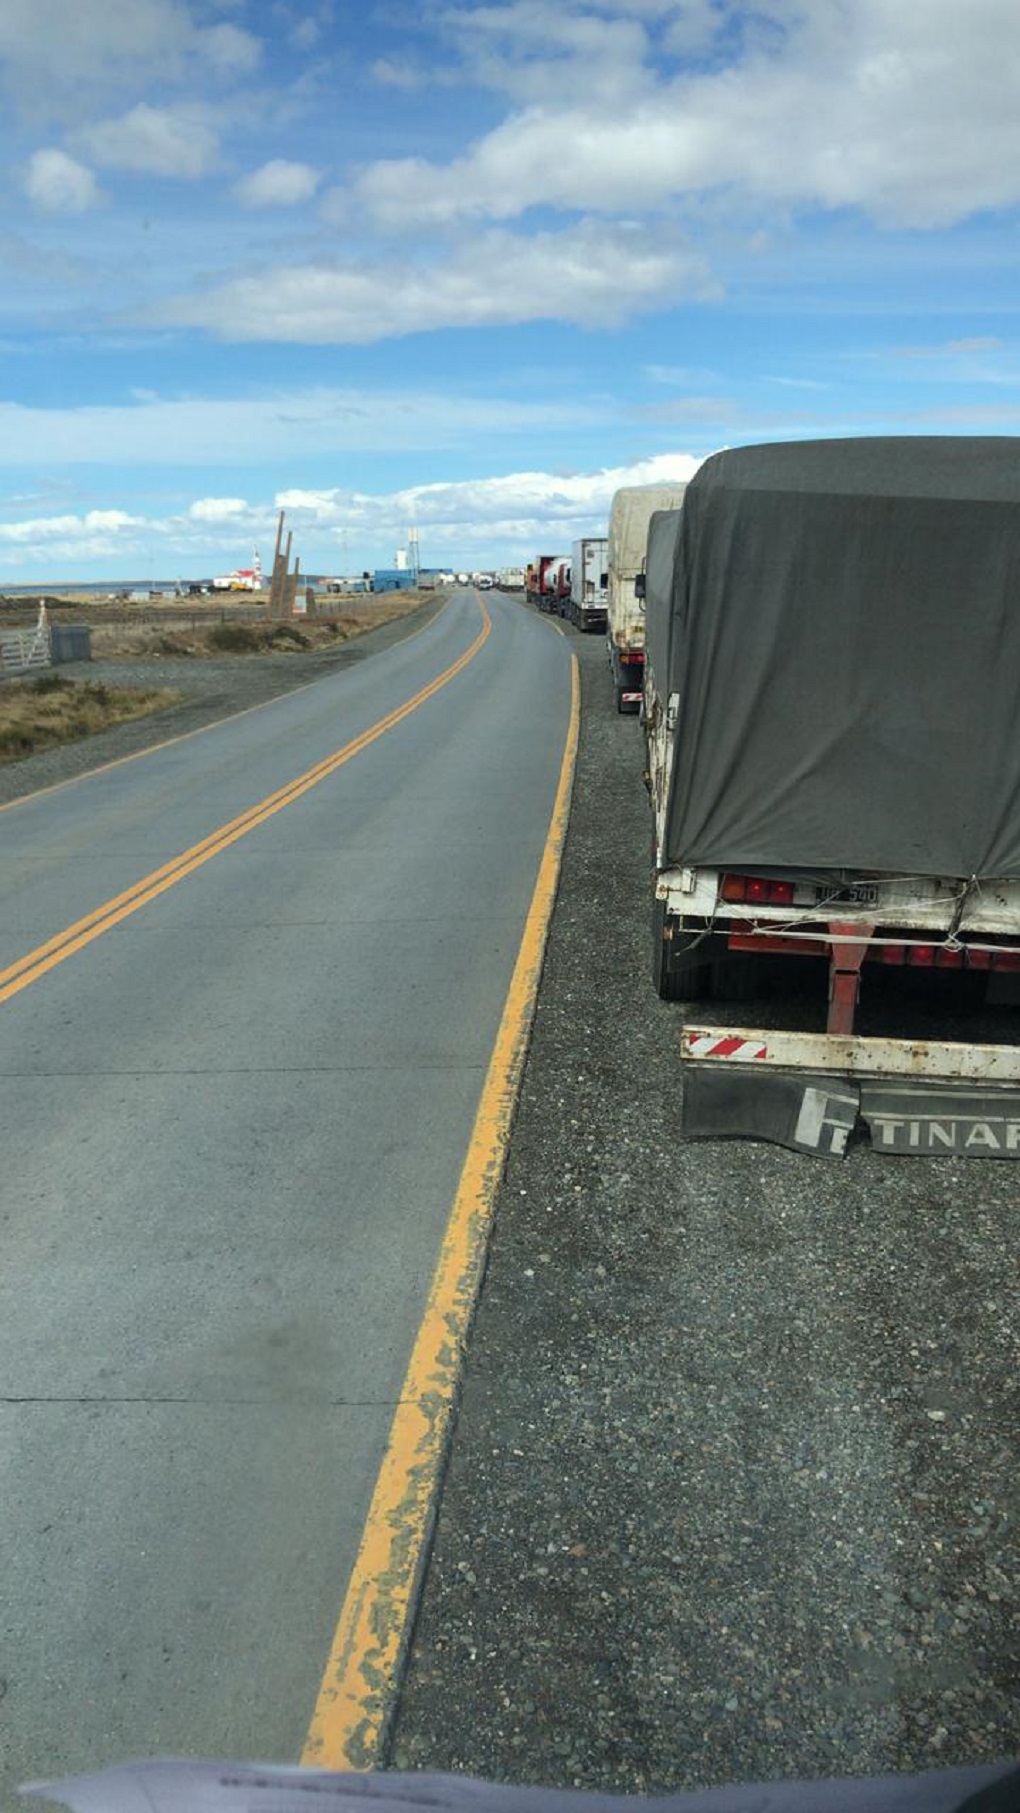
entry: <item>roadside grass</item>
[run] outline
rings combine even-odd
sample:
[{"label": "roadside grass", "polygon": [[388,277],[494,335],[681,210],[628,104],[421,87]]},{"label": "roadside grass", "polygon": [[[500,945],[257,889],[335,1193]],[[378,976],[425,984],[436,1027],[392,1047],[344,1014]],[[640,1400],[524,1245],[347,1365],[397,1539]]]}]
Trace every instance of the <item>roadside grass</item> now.
[{"label": "roadside grass", "polygon": [[0,765],[16,762],[42,750],[99,733],[107,728],[166,709],[180,700],[181,693],[165,688],[109,687],[103,683],[72,681],[51,671],[29,681],[7,681],[0,683]]},{"label": "roadside grass", "polygon": [[[412,612],[436,594],[416,591],[366,597],[355,603],[344,603],[331,616],[269,621],[231,619],[202,622],[202,610],[173,613],[168,606],[159,621],[131,621],[130,607],[125,607],[123,618],[115,623],[96,622],[91,626],[93,659],[204,658],[226,655],[299,654],[327,649]],[[78,611],[76,620],[88,622],[88,610]]]}]

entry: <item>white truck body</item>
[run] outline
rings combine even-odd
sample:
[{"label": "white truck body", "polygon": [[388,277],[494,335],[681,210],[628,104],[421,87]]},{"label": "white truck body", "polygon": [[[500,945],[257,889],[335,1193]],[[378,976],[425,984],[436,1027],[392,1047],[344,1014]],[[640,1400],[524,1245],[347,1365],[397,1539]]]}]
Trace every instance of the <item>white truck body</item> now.
[{"label": "white truck body", "polygon": [[636,712],[640,709],[645,653],[645,609],[634,583],[644,569],[648,525],[653,512],[680,509],[686,485],[679,481],[673,484],[620,488],[612,499],[607,542],[607,627],[609,654],[619,712]]},{"label": "white truck body", "polygon": [[539,601],[540,609],[548,613],[555,614],[559,613],[561,599],[569,594],[570,556],[565,554],[541,558],[540,597]]},{"label": "white truck body", "polygon": [[608,538],[587,537],[573,542],[571,565],[570,615],[573,622],[582,631],[605,629],[607,622],[608,564],[607,560]]}]

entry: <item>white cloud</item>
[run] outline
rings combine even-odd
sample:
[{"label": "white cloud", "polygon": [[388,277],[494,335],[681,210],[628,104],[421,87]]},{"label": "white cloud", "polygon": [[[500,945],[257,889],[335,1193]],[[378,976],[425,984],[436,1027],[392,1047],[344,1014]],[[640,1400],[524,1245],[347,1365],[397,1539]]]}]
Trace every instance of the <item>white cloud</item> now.
[{"label": "white cloud", "polygon": [[699,467],[699,457],[676,451],[621,466],[564,474],[534,469],[472,480],[412,486],[385,495],[342,489],[313,491],[283,490],[273,502],[286,511],[297,541],[319,545],[321,536],[350,538],[368,546],[385,547],[413,521],[421,533],[424,558],[430,562],[454,557],[457,549],[492,550],[492,557],[501,559],[527,555],[552,538],[567,546],[575,537],[604,530],[614,492],[623,485],[687,481]]},{"label": "white cloud", "polygon": [[536,469],[497,477],[413,486],[382,496],[339,489],[314,491],[284,490],[274,501],[299,523],[303,517],[320,528],[348,530],[379,530],[392,523],[414,522],[433,539],[439,533],[452,540],[472,529],[491,533],[510,524],[524,525],[524,531],[606,522],[613,494],[620,486],[689,480],[701,461],[688,453],[668,453],[623,466],[570,474],[553,474]]},{"label": "white cloud", "polygon": [[211,71],[218,77],[251,71],[260,59],[260,43],[251,33],[229,23],[200,26],[186,0],[135,0],[111,6],[108,0],[4,0],[0,8],[0,81],[14,104],[32,117],[80,117],[92,97],[127,87],[137,89],[148,77],[163,83],[185,79],[193,86]]},{"label": "white cloud", "polygon": [[563,474],[532,470],[476,480],[414,486],[382,495],[337,488],[332,490],[283,490],[276,495],[275,504],[285,509],[297,540],[349,535],[367,545],[384,545],[413,521],[421,531],[426,559],[434,560],[459,548],[501,548],[503,557],[533,551],[533,546],[552,537],[566,544],[580,534],[597,532],[606,524],[613,494],[620,486],[690,479],[701,460],[687,453],[673,453],[599,471]]},{"label": "white cloud", "polygon": [[[146,311],[145,319],[157,325],[202,327],[225,340],[365,344],[389,337],[449,327],[489,327],[542,319],[565,320],[588,328],[615,325],[634,312],[716,294],[704,260],[669,231],[652,236],[626,224],[583,221],[561,232],[541,232],[527,239],[494,229],[452,253],[444,263],[414,267],[407,262],[334,268],[316,265],[271,271],[231,281],[200,296],[176,298]],[[548,274],[548,281],[523,283],[511,277],[524,268]]]},{"label": "white cloud", "polygon": [[246,500],[232,497],[226,498],[206,498],[195,501],[189,508],[188,514],[194,521],[216,523],[230,520],[248,514],[249,506]]},{"label": "white cloud", "polygon": [[523,91],[536,103],[558,109],[569,96],[582,95],[588,108],[611,101],[636,106],[643,88],[650,37],[638,10],[619,5],[598,7],[572,0],[510,0],[509,4],[448,8],[441,16],[442,27],[452,39],[471,79],[518,98]]},{"label": "white cloud", "polygon": [[351,542],[360,547],[367,562],[382,560],[412,520],[419,526],[425,560],[433,565],[474,548],[492,559],[522,558],[551,537],[566,545],[578,534],[599,532],[606,525],[612,495],[619,486],[690,479],[700,462],[695,456],[678,452],[596,471],[561,474],[532,470],[463,482],[439,483],[380,493],[343,489],[279,491],[274,498],[252,504],[238,498],[197,500],[181,513],[153,521],[113,509],[0,524],[0,549],[16,550],[20,572],[33,558],[68,560],[149,553],[153,539],[160,539],[162,561],[169,570],[200,571],[223,561],[231,547],[254,539],[271,545],[279,508],[284,508],[306,572],[343,563]]},{"label": "white cloud", "polygon": [[93,172],[60,149],[50,148],[35,152],[28,161],[25,188],[29,199],[41,211],[52,214],[81,214],[97,206],[101,197]]},{"label": "white cloud", "polygon": [[80,140],[96,162],[102,165],[143,174],[194,179],[203,176],[216,162],[219,149],[217,135],[188,108],[158,108],[140,102],[122,117],[101,122],[81,133]]},{"label": "white cloud", "polygon": [[229,74],[248,74],[257,68],[261,60],[261,44],[250,32],[230,24],[219,24],[199,33],[201,56],[209,60],[216,69]]},{"label": "white cloud", "polygon": [[235,193],[246,206],[254,208],[297,205],[307,201],[314,195],[320,180],[318,172],[307,164],[274,158],[236,184]]},{"label": "white cloud", "polygon": [[30,519],[13,523],[0,523],[0,542],[22,545],[46,544],[52,541],[98,536],[110,541],[120,531],[141,526],[141,519],[115,509],[89,511],[84,516],[68,515]]},{"label": "white cloud", "polygon": [[[609,21],[593,19],[576,5],[552,8],[518,1],[508,8],[483,7],[459,16],[462,31],[494,34],[513,24],[535,78],[522,85],[537,101],[512,115],[460,157],[445,166],[417,158],[383,160],[368,166],[354,183],[354,195],[380,225],[393,229],[474,219],[509,219],[536,205],[588,211],[645,211],[711,192],[734,191],[761,204],[863,209],[879,222],[929,227],[951,224],[978,210],[1002,207],[1020,199],[1020,122],[1014,74],[1020,54],[1020,7],[1008,0],[894,0],[814,0],[811,6],[776,4],[733,16],[746,27],[735,60],[655,80],[639,58],[636,21],[616,21],[627,30],[614,40]],[[543,27],[550,28],[556,86],[556,100],[543,98],[539,42]],[[614,102],[606,67],[623,88]]]}]

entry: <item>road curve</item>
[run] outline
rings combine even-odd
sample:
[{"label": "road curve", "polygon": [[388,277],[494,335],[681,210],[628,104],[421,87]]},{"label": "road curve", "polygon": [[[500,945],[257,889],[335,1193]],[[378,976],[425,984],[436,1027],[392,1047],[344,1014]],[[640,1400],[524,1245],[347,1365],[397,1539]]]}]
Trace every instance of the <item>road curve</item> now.
[{"label": "road curve", "polygon": [[514,601],[461,592],[420,635],[255,712],[17,805],[0,816],[0,1071],[4,1156],[0,1243],[0,1802],[8,1807],[16,1782],[149,1753],[295,1760],[301,1747],[459,1173],[547,835],[570,713],[570,658],[564,640]]}]

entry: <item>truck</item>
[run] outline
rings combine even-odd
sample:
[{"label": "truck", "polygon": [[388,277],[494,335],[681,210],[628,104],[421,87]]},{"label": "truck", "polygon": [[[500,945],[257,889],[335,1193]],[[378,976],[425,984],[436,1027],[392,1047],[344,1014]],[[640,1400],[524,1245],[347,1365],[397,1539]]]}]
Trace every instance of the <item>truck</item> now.
[{"label": "truck", "polygon": [[549,609],[547,576],[550,567],[555,563],[566,559],[566,556],[557,554],[539,554],[527,565],[525,586],[527,601],[544,610]]},{"label": "truck", "polygon": [[607,629],[608,543],[606,538],[586,537],[575,541],[572,546],[571,567],[570,619],[581,632]]},{"label": "truck", "polygon": [[653,810],[652,949],[654,983],[661,997],[689,1003],[764,998],[777,959],[797,959],[803,977],[827,978],[824,1027],[801,1031],[771,1005],[768,1026],[721,1025],[718,1009],[682,1028],[683,1124],[688,1136],[762,1136],[804,1151],[841,1156],[855,1131],[883,1152],[1020,1156],[1020,1056],[1014,1015],[1001,1042],[934,1039],[858,1032],[857,1013],[895,970],[930,991],[942,972],[954,972],[973,994],[1015,995],[1020,942],[1020,438],[955,436],[838,439],[730,449],[706,461],[686,489],[681,510],[652,514],[644,571],[648,634],[644,711],[646,774]]},{"label": "truck", "polygon": [[608,529],[607,593],[607,644],[617,709],[621,714],[637,714],[641,708],[645,654],[645,606],[638,581],[643,569],[649,520],[655,511],[677,509],[682,503],[685,487],[679,480],[676,484],[626,487],[617,490],[612,500]]},{"label": "truck", "polygon": [[560,614],[561,599],[569,596],[569,556],[564,554],[541,558],[539,609],[550,614]]}]

